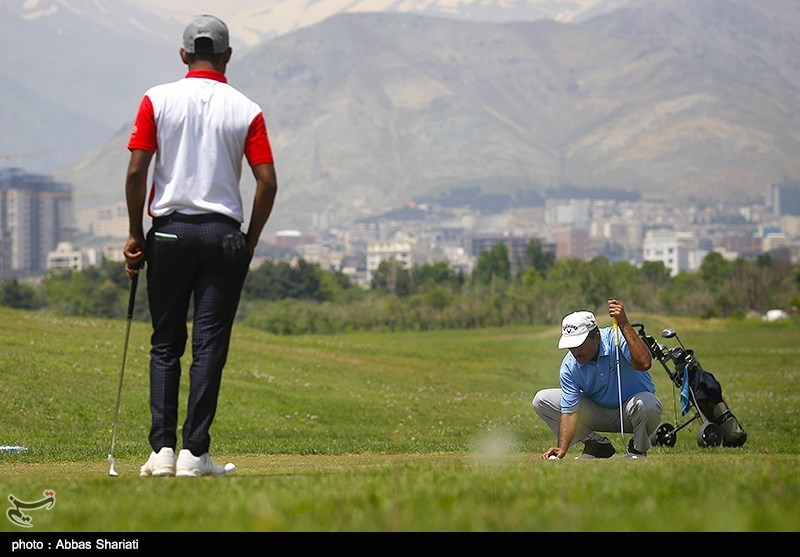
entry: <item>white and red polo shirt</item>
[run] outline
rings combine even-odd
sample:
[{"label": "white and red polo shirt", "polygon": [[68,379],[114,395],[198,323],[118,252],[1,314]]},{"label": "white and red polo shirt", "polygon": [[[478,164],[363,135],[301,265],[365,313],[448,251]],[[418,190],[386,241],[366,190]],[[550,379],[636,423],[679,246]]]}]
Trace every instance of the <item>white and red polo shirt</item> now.
[{"label": "white and red polo shirt", "polygon": [[244,156],[251,166],[274,162],[262,109],[256,103],[228,84],[224,74],[208,70],[188,71],[185,78],[150,88],[142,99],[128,145],[129,151],[138,149],[157,153],[148,205],[148,214],[153,217],[164,216],[176,211],[185,214],[221,213],[243,223],[244,213],[239,185]]}]

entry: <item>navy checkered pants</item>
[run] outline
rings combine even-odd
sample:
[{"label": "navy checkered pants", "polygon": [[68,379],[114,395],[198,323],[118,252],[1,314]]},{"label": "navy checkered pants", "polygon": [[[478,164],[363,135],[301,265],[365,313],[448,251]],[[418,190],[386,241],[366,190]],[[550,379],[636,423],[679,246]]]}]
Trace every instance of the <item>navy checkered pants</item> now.
[{"label": "navy checkered pants", "polygon": [[157,452],[163,447],[176,448],[181,359],[185,351],[190,303],[192,299],[192,359],[189,374],[189,391],[186,416],[182,431],[182,447],[199,456],[209,451],[211,439],[209,431],[215,416],[223,369],[226,363],[232,329],[250,260],[245,237],[238,222],[225,216],[214,214],[192,216],[175,213],[169,216],[154,218],[146,239],[147,289],[153,330],[151,338],[150,365],[150,404],[152,419],[149,440],[153,450]]}]

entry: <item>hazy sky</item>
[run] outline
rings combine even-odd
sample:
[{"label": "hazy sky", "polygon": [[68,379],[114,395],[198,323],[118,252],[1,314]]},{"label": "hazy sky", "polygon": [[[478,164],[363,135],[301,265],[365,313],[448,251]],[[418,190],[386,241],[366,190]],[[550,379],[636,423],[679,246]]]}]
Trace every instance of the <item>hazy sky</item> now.
[{"label": "hazy sky", "polygon": [[251,46],[264,39],[264,31],[276,35],[282,35],[298,28],[317,23],[341,11],[377,12],[386,11],[414,12],[420,13],[434,5],[438,14],[447,15],[451,10],[455,12],[457,6],[466,6],[473,15],[477,14],[489,20],[507,19],[518,16],[527,19],[545,17],[566,21],[577,15],[599,6],[609,7],[621,4],[626,0],[535,0],[519,1],[499,0],[229,0],[223,3],[216,0],[138,0],[139,5],[150,8],[159,13],[173,17],[180,21],[188,20],[191,16],[201,13],[214,14],[226,21],[230,28],[233,36]]}]

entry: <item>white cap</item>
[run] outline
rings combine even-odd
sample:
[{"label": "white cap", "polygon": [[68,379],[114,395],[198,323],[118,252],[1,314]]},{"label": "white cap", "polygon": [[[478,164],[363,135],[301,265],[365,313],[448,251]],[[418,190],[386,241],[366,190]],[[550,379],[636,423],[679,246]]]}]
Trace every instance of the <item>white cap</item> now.
[{"label": "white cap", "polygon": [[579,347],[585,341],[589,333],[597,327],[596,319],[593,313],[586,311],[577,311],[566,316],[562,321],[562,334],[558,344],[559,349]]}]

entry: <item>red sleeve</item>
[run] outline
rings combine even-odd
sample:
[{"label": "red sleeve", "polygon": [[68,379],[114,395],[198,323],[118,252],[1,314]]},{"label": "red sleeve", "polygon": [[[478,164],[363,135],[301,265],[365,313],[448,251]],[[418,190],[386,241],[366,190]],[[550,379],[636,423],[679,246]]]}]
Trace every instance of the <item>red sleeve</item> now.
[{"label": "red sleeve", "polygon": [[149,97],[144,96],[140,105],[138,113],[133,127],[128,145],[129,150],[138,149],[153,152],[157,150],[157,133],[153,107]]},{"label": "red sleeve", "polygon": [[245,154],[249,164],[252,166],[274,162],[263,113],[259,113],[253,120],[250,125],[245,143]]}]

